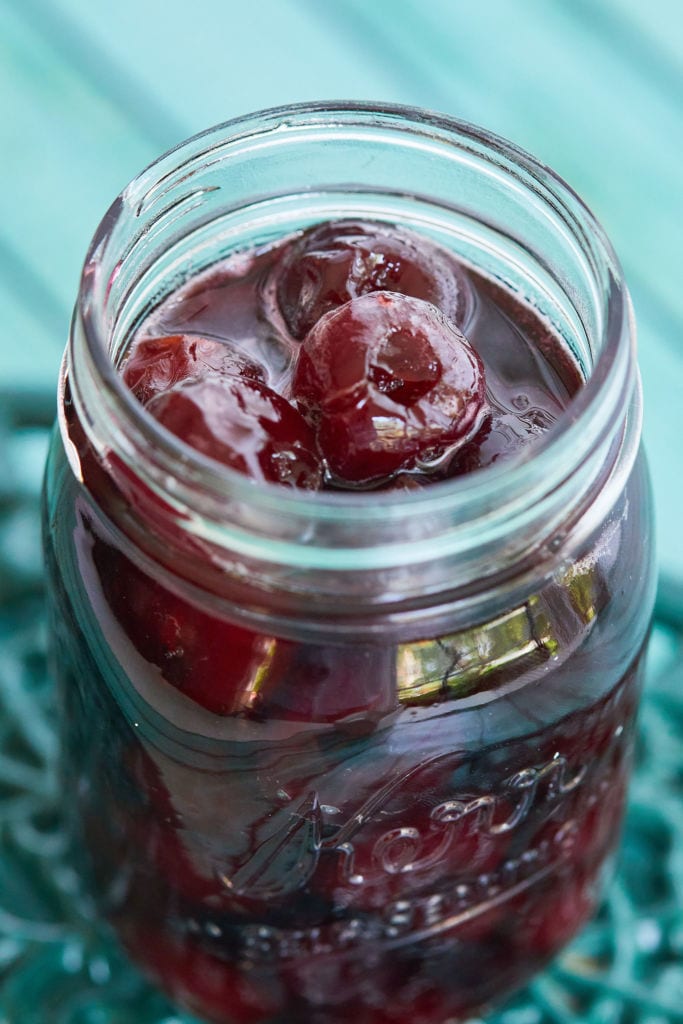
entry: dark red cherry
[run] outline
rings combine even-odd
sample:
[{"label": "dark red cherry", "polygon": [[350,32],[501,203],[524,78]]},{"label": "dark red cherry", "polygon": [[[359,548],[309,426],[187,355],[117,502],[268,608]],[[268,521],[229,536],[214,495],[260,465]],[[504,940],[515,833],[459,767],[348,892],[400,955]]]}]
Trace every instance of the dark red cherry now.
[{"label": "dark red cherry", "polygon": [[392,649],[361,644],[341,646],[279,644],[269,677],[254,703],[255,713],[260,706],[269,718],[318,722],[337,722],[348,718],[348,729],[358,732],[372,731],[378,719],[397,707],[394,658]]},{"label": "dark red cherry", "polygon": [[481,360],[452,321],[432,305],[420,299],[389,292],[374,292],[353,300],[324,316],[311,331],[300,349],[293,380],[293,394],[304,415],[316,428],[319,448],[339,481],[366,483],[444,456],[449,451],[456,452],[474,437],[487,414],[484,371]]},{"label": "dark red cherry", "polygon": [[[135,794],[134,802],[117,800],[109,787],[98,795],[100,801],[90,823],[97,837],[97,817],[104,818],[107,827],[98,830],[97,856],[98,863],[110,851],[112,830],[120,836],[124,851],[121,855],[126,863],[125,873],[131,887],[129,898],[139,889],[142,874],[149,895],[154,887],[157,901],[166,901],[178,897],[199,902],[220,899],[224,886],[211,870],[203,870],[203,863],[195,863],[194,851],[188,844],[193,834],[187,830],[181,814],[176,810],[171,793],[151,753],[140,744],[131,744],[124,755],[117,784],[123,779],[128,790]],[[144,893],[138,899],[145,899]]]},{"label": "dark red cherry", "polygon": [[147,404],[153,397],[170,389],[185,380],[216,374],[240,375],[253,380],[265,382],[264,368],[225,342],[189,334],[164,337],[145,339],[135,344],[123,366],[123,378],[128,387],[143,404]]},{"label": "dark red cherry", "polygon": [[173,593],[144,572],[115,547],[95,537],[92,555],[101,586],[110,611],[132,645],[145,660],[159,669],[163,679],[200,706],[216,714],[227,715],[249,711],[254,694],[269,672],[276,647],[286,642],[251,631],[212,615]]},{"label": "dark red cherry", "polygon": [[559,879],[555,888],[544,891],[544,899],[524,908],[523,925],[520,931],[520,941],[528,945],[533,953],[541,960],[553,954],[570,940],[595,909],[595,888],[582,873],[568,878]]},{"label": "dark red cherry", "polygon": [[182,384],[152,399],[148,405],[149,412],[165,427],[194,449],[254,479],[307,489],[317,489],[322,483],[322,468],[312,431],[300,413],[281,396],[259,382],[235,376],[227,376],[220,379],[202,379]]},{"label": "dark red cherry", "polygon": [[239,969],[223,958],[215,957],[186,936],[165,932],[151,924],[144,931],[122,928],[124,944],[133,957],[154,980],[182,1006],[214,1024],[264,1024],[278,1015],[284,995],[274,970],[267,968],[250,972]]},{"label": "dark red cherry", "polygon": [[431,302],[459,322],[463,321],[468,289],[464,276],[447,254],[425,239],[393,226],[352,221],[338,221],[318,225],[308,230],[286,251],[277,289],[279,307],[290,331],[295,338],[302,339],[324,314],[361,295],[381,290],[402,293]]}]

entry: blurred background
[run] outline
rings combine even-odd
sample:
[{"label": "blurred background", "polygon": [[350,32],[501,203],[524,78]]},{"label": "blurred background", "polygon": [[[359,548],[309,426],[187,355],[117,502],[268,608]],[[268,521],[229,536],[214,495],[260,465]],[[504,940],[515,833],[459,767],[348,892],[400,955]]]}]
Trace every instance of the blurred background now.
[{"label": "blurred background", "polygon": [[[621,877],[593,934],[590,956],[582,948],[510,1008],[509,1024],[584,1021],[660,1024],[683,1019],[683,828],[681,817],[683,709],[680,649],[683,620],[683,547],[679,524],[683,487],[683,301],[681,239],[683,220],[683,8],[679,0],[279,0],[117,0],[116,4],[63,0],[0,0],[0,543],[0,839],[0,1024],[170,1023],[176,1020],[99,942],[64,924],[68,909],[68,871],[59,883],[45,845],[19,825],[51,798],[54,740],[48,722],[35,709],[50,706],[44,664],[37,499],[58,370],[86,247],[103,213],[128,180],[162,151],[209,125],[259,108],[312,99],[361,99],[421,105],[480,124],[515,141],[558,171],[581,194],[603,223],[624,265],[636,308],[646,411],[645,434],[656,490],[661,583],[652,645],[640,772],[635,785]],[[86,1016],[83,1001],[94,986],[99,1016]],[[584,968],[600,947],[602,974]],[[656,737],[657,756],[648,761],[647,732]]]}]

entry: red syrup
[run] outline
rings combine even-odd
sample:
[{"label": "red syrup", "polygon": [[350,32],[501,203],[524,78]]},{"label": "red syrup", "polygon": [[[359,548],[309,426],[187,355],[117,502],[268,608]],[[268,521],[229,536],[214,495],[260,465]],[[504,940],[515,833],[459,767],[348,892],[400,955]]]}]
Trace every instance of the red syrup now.
[{"label": "red syrup", "polygon": [[[102,629],[132,688],[150,697],[157,715],[182,705],[223,724],[226,740],[201,757],[181,748],[163,727],[157,734],[125,719],[108,686],[68,686],[67,720],[80,796],[79,810],[96,894],[135,960],[182,1006],[216,1024],[432,1024],[464,1019],[520,985],[567,942],[594,909],[601,870],[619,835],[639,684],[639,657],[599,688],[600,643],[591,648],[591,624],[608,599],[600,565],[591,562],[564,585],[553,582],[541,616],[534,596],[497,623],[415,645],[354,641],[304,643],[262,633],[214,613],[123,553],[121,544],[82,507],[76,528],[93,575]],[[562,344],[527,305],[423,238],[389,226],[340,222],[223,261],[170,295],[140,326],[121,368],[123,379],[152,416],[186,445],[256,480],[304,490],[385,490],[432,486],[518,456],[553,427],[582,383]],[[444,662],[434,686],[415,676],[414,666],[424,655],[424,665]],[[496,666],[485,661],[503,635],[509,647]],[[472,680],[464,667],[468,649],[480,659]]]}]

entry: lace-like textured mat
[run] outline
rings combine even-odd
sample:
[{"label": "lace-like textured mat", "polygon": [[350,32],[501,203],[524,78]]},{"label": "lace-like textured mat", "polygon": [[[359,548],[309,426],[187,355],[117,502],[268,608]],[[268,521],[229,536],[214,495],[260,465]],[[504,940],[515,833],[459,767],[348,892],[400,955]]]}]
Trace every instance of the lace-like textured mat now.
[{"label": "lace-like textured mat", "polygon": [[[59,814],[60,797],[55,776],[56,745],[52,690],[45,667],[45,631],[37,499],[48,436],[49,409],[13,409],[6,403],[4,423],[0,420],[0,1024],[190,1024],[190,1018],[179,1014],[137,974],[105,930],[80,916],[76,908],[79,883],[66,858]],[[638,761],[617,872],[600,912],[577,939],[535,982],[486,1024],[666,1024],[683,1021],[683,662],[683,601],[669,591],[660,597],[649,657],[647,689],[641,719]]]}]

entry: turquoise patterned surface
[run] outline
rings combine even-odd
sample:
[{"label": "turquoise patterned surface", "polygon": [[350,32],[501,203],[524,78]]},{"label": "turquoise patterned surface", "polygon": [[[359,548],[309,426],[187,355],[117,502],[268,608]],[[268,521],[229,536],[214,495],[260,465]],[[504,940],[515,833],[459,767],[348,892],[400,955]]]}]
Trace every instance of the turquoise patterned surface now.
[{"label": "turquoise patterned surface", "polygon": [[675,0],[418,0],[264,0],[252,5],[233,0],[120,0],[114,5],[68,0],[0,0],[0,591],[0,1024],[187,1024],[126,963],[109,936],[94,921],[64,856],[54,764],[53,698],[46,667],[37,499],[57,373],[83,256],[97,221],[125,182],[163,149],[201,128],[252,109],[291,101],[345,97],[425,105],[482,124],[522,144],[563,174],[599,214],[623,259],[639,320],[648,445],[658,505],[661,583],[642,722],[639,762],[619,867],[601,914],[541,979],[495,1018],[496,1024],[665,1024],[683,1021],[683,556],[678,511],[683,499],[680,446],[683,429],[683,291],[680,284],[680,225],[683,220],[683,7]]}]

